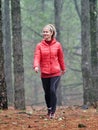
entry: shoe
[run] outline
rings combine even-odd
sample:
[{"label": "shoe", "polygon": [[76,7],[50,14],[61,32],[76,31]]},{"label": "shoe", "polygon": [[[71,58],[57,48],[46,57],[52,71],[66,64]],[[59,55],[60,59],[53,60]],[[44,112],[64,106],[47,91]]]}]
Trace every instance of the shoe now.
[{"label": "shoe", "polygon": [[50,117],[51,109],[52,108],[48,108],[48,112],[47,115],[49,115]]},{"label": "shoe", "polygon": [[50,113],[48,111],[47,116],[50,117]]},{"label": "shoe", "polygon": [[55,117],[55,113],[50,113],[50,119],[54,119]]}]

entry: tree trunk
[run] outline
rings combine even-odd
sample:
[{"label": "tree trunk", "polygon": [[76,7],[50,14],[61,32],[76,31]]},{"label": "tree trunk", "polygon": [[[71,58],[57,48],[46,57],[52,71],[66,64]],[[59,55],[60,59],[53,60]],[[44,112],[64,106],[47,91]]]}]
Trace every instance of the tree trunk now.
[{"label": "tree trunk", "polygon": [[3,19],[3,36],[4,40],[3,41],[4,45],[4,49],[5,63],[5,74],[6,80],[7,90],[8,104],[9,105],[13,105],[13,93],[12,78],[12,64],[11,49],[11,39],[10,24],[10,11],[9,4],[9,0],[4,0],[4,4]]},{"label": "tree trunk", "polygon": [[62,5],[63,1],[62,3],[63,0],[54,0],[54,5],[55,19],[55,25],[57,32],[57,40],[60,41],[61,34],[60,29],[61,31],[61,24],[60,26],[61,22],[61,15],[62,9]]},{"label": "tree trunk", "polygon": [[11,5],[12,21],[12,32],[13,40],[12,38],[13,42],[13,58],[14,66],[13,64],[14,68],[14,85],[15,95],[15,99],[14,104],[15,102],[15,108],[18,109],[25,109],[25,96],[24,81],[24,73],[23,58],[22,42],[21,26],[21,15],[20,4],[20,0],[11,0]]},{"label": "tree trunk", "polygon": [[77,2],[77,0],[74,0],[75,7],[80,20],[81,22],[81,15]]},{"label": "tree trunk", "polygon": [[[55,19],[55,25],[57,32],[57,36],[56,36],[58,41],[60,41],[61,34],[60,29],[61,31],[60,23],[61,25],[61,18],[62,6],[62,2],[63,4],[62,0],[54,0],[54,5]],[[57,90],[57,98],[58,100],[57,101],[58,105],[62,105],[62,92],[61,85],[62,87],[61,83],[61,81]]]},{"label": "tree trunk", "polygon": [[45,10],[45,0],[41,0],[41,7],[43,13]]},{"label": "tree trunk", "polygon": [[2,24],[2,6],[1,8],[2,3],[1,0],[0,1],[0,109],[7,109],[8,108],[7,101],[7,92],[6,88],[7,90],[6,85],[5,79],[4,68],[4,54],[3,43],[3,39]]},{"label": "tree trunk", "polygon": [[83,83],[83,94],[84,104],[88,104],[87,103],[89,100],[89,94],[91,82],[90,81],[90,32],[89,34],[90,30],[90,23],[89,8],[89,0],[82,0],[81,3],[81,39],[82,55],[82,59],[81,63],[82,61],[81,65],[82,63],[82,67]]},{"label": "tree trunk", "polygon": [[97,36],[98,38],[97,33],[97,0],[89,0],[90,4],[90,33],[91,47],[91,62],[92,74],[91,72],[92,84],[91,92],[90,94],[91,102],[94,102],[98,100],[98,45]]}]

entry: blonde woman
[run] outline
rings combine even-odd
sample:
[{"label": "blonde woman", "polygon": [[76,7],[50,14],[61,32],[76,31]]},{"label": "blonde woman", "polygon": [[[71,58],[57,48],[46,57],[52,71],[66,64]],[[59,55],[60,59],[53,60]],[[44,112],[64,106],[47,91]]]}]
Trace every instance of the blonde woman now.
[{"label": "blonde woman", "polygon": [[36,45],[36,47],[34,55],[34,62],[33,67],[36,73],[38,73],[40,67],[41,77],[42,83],[45,94],[45,99],[48,111],[47,116],[48,114],[49,118],[54,118],[55,116],[57,100],[56,93],[57,88],[62,74],[64,74],[66,71],[66,66],[64,62],[64,57],[63,50],[61,44],[57,41],[55,37],[56,35],[56,30],[54,26],[55,25],[49,24],[44,27],[42,32],[43,36],[43,38],[41,42]]}]

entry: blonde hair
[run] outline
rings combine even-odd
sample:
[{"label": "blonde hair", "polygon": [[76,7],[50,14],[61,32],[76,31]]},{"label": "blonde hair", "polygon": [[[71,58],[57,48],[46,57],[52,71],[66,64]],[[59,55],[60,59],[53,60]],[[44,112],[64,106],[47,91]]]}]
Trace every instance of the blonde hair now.
[{"label": "blonde hair", "polygon": [[48,24],[43,28],[47,28],[52,32],[53,32],[52,38],[55,37],[56,37],[56,29],[54,25],[52,24]]}]

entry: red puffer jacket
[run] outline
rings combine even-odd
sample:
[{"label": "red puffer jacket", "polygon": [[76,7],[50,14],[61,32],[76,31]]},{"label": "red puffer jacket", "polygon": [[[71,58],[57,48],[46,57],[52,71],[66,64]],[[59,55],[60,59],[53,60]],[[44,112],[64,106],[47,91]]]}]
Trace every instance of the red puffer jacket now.
[{"label": "red puffer jacket", "polygon": [[40,67],[41,71],[41,76],[44,77],[58,76],[61,75],[61,69],[62,71],[66,70],[66,67],[64,61],[64,56],[62,48],[60,43],[55,39],[53,39],[49,44],[44,41],[46,40],[42,40],[39,44],[37,44],[34,55],[34,68],[37,67],[41,66]]}]

